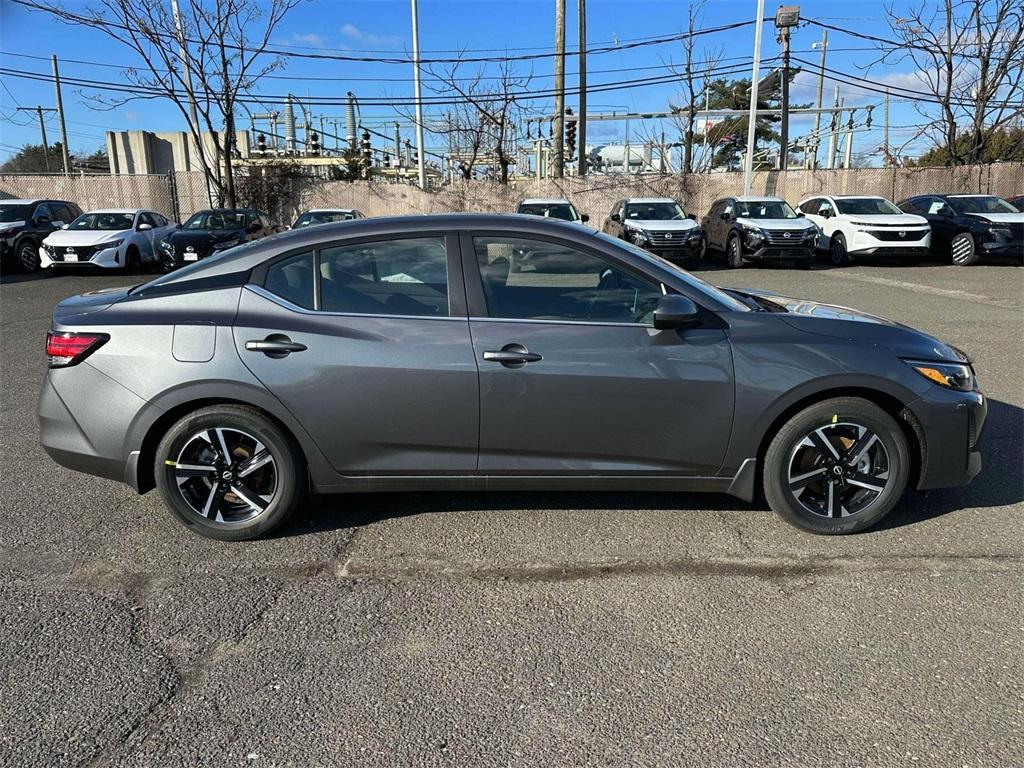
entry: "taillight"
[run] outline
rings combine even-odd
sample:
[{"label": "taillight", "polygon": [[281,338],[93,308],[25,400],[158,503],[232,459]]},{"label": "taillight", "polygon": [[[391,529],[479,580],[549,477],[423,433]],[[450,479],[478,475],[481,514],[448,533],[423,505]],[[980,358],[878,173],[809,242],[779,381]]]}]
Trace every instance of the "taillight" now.
[{"label": "taillight", "polygon": [[48,363],[51,368],[72,366],[80,362],[97,349],[109,339],[108,334],[86,333],[56,333],[52,331],[47,333],[46,350],[48,357]]}]

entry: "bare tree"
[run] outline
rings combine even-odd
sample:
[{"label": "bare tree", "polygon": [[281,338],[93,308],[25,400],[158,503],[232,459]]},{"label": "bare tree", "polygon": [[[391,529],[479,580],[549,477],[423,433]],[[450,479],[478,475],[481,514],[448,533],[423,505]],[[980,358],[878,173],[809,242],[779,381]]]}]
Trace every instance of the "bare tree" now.
[{"label": "bare tree", "polygon": [[503,184],[508,184],[509,168],[515,162],[514,154],[518,144],[517,127],[528,110],[517,99],[517,95],[529,87],[533,75],[520,75],[516,71],[514,62],[502,61],[497,66],[497,74],[487,78],[484,68],[478,69],[473,75],[466,77],[460,76],[464,69],[460,61],[441,69],[425,67],[426,87],[434,93],[452,97],[454,105],[448,114],[444,127],[431,126],[431,132],[446,134],[454,146],[462,175],[467,179],[472,178],[472,167],[484,160],[496,167],[498,180]]},{"label": "bare tree", "polygon": [[879,43],[881,53],[880,62],[887,65],[909,62],[914,65],[922,88],[935,101],[933,105],[919,105],[918,110],[928,121],[922,132],[931,135],[948,153],[950,165],[979,162],[984,155],[989,138],[1021,114],[1024,101],[1024,9],[1019,0],[935,0],[907,11],[897,12],[892,6],[886,10],[893,40]]},{"label": "bare tree", "polygon": [[712,74],[723,57],[725,52],[721,48],[711,49],[705,48],[702,62],[695,59],[697,37],[694,32],[702,25],[702,14],[705,2],[702,0],[689,6],[687,33],[681,42],[683,50],[683,62],[679,65],[669,63],[665,65],[683,81],[683,93],[687,103],[681,107],[670,104],[670,109],[679,116],[675,119],[683,141],[682,173],[690,173],[693,169],[693,143],[697,136],[696,127],[697,113],[699,109],[699,99],[706,91],[713,78]]},{"label": "bare tree", "polygon": [[[237,205],[232,163],[236,154],[234,110],[240,99],[265,75],[282,66],[282,58],[265,53],[273,33],[289,11],[302,0],[181,0],[181,13],[176,19],[169,3],[155,0],[98,0],[78,14],[58,5],[34,5],[64,22],[96,28],[137,55],[144,66],[124,70],[124,77],[134,90],[125,97],[107,96],[101,103],[109,109],[140,99],[167,98],[176,105],[186,120],[203,171],[220,204],[231,206]],[[207,153],[203,133],[208,134],[212,152]]]}]

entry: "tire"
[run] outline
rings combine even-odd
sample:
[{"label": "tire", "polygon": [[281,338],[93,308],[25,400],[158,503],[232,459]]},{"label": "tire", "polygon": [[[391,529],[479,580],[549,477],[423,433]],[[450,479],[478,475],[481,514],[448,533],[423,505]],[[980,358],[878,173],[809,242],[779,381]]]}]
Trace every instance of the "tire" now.
[{"label": "tire", "polygon": [[140,255],[138,249],[134,246],[130,246],[126,251],[124,268],[126,273],[140,273],[142,267]]},{"label": "tire", "polygon": [[973,236],[967,232],[961,232],[953,237],[950,244],[950,253],[953,264],[957,266],[969,266],[974,264],[979,260]]},{"label": "tire", "polygon": [[852,260],[848,251],[845,237],[840,233],[836,233],[830,241],[830,249],[829,247],[831,261],[834,266],[841,267],[852,265]]},{"label": "tire", "polygon": [[727,245],[726,256],[729,267],[735,269],[742,268],[744,265],[742,254],[742,246],[738,236],[732,235],[729,239]]},{"label": "tire", "polygon": [[[899,424],[880,407],[864,399],[845,397],[831,399],[809,406],[789,419],[773,438],[765,455],[763,481],[765,495],[772,510],[791,525],[812,533],[829,535],[855,533],[871,527],[888,514],[900,499],[907,485],[911,464],[908,441]],[[834,455],[828,446],[836,449]]]},{"label": "tire", "polygon": [[20,242],[17,248],[17,259],[18,265],[23,272],[28,273],[32,273],[38,271],[40,267],[40,258],[38,252],[38,245],[30,240]]},{"label": "tire", "polygon": [[[154,475],[159,492],[172,514],[193,532],[209,538],[234,541],[246,540],[263,536],[283,524],[303,501],[306,485],[306,468],[300,449],[289,435],[258,410],[249,407],[225,404],[203,408],[182,418],[172,426],[160,441],[154,456]],[[252,467],[245,466],[254,456],[269,457]],[[227,449],[230,461],[225,461],[224,445]]]}]

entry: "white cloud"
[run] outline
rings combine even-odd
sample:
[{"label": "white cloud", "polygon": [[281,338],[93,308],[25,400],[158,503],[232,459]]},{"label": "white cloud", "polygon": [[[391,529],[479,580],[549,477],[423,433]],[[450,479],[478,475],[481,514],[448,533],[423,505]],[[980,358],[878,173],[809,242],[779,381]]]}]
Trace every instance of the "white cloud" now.
[{"label": "white cloud", "polygon": [[341,34],[348,38],[365,44],[394,46],[402,42],[401,38],[393,35],[375,33],[362,30],[355,25],[350,23],[345,23],[340,30]]},{"label": "white cloud", "polygon": [[289,38],[281,44],[287,45],[311,47],[318,48],[327,48],[327,42],[323,37],[315,33],[300,33],[296,32],[291,34]]}]

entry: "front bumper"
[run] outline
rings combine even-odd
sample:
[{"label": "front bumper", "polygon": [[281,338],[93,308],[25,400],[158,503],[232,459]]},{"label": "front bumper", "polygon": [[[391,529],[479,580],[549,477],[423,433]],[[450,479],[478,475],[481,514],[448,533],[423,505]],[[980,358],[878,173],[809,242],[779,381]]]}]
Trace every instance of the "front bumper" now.
[{"label": "front bumper", "polygon": [[930,252],[929,247],[916,246],[912,247],[902,246],[879,245],[865,248],[859,248],[855,251],[849,251],[855,255],[865,255],[889,257],[918,258],[922,258],[928,256]]},{"label": "front bumper", "polygon": [[1015,257],[1024,259],[1024,242],[1010,240],[1012,241],[1000,241],[984,242],[980,243],[979,249],[980,255],[989,255],[999,257]]},{"label": "front bumper", "polygon": [[810,262],[815,260],[816,256],[815,244],[811,244],[783,247],[770,245],[761,247],[755,250],[749,250],[745,244],[741,255],[745,260],[767,262],[793,261]]},{"label": "front bumper", "polygon": [[68,261],[62,258],[56,258],[49,255],[44,247],[40,247],[38,251],[40,259],[40,267],[44,269],[53,268],[71,268],[69,269],[96,267],[111,269],[124,267],[124,262],[120,254],[120,247],[109,248],[93,252],[85,259],[74,261]]},{"label": "front bumper", "polygon": [[696,242],[673,245],[644,245],[644,249],[663,259],[673,262],[687,262],[692,263],[697,261],[700,256],[700,242],[699,238]]},{"label": "front bumper", "polygon": [[916,488],[923,490],[967,485],[980,471],[982,464],[978,445],[985,423],[988,407],[987,398],[980,392],[959,392],[933,386],[922,396],[908,405],[903,413],[917,434],[921,448],[919,481]]}]

